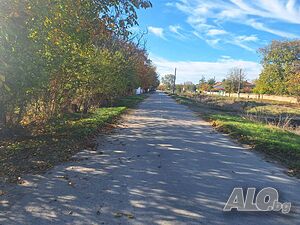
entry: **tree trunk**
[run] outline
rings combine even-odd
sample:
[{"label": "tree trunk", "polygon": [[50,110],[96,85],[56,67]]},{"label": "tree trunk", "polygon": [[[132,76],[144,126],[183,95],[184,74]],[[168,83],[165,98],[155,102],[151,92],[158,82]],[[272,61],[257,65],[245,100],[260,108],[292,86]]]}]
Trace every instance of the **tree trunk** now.
[{"label": "tree trunk", "polygon": [[4,109],[1,109],[0,114],[0,125],[1,123],[4,128],[7,124],[7,122],[6,113]]},{"label": "tree trunk", "polygon": [[23,114],[25,110],[25,106],[23,103],[20,107],[20,112],[19,110],[17,121],[18,125],[19,125],[21,121],[23,118],[22,119],[23,115]]},{"label": "tree trunk", "polygon": [[87,114],[89,109],[89,105],[88,102],[85,102],[83,105],[83,114]]}]

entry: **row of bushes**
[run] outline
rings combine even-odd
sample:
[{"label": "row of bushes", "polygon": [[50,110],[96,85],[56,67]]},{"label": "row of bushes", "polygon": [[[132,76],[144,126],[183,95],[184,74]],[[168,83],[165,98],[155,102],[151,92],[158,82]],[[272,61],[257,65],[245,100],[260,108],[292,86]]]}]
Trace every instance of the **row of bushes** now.
[{"label": "row of bushes", "polygon": [[13,0],[11,1],[1,1],[0,12],[0,120],[5,126],[25,125],[31,123],[42,123],[54,117],[61,116],[71,111],[86,113],[92,108],[107,103],[119,97],[131,94],[135,88],[140,87],[147,89],[158,85],[156,69],[152,64],[145,49],[140,45],[140,41],[134,41],[130,32],[130,28],[137,25],[136,9],[152,7],[148,0],[110,0],[100,1],[88,0],[84,1],[64,0]]}]

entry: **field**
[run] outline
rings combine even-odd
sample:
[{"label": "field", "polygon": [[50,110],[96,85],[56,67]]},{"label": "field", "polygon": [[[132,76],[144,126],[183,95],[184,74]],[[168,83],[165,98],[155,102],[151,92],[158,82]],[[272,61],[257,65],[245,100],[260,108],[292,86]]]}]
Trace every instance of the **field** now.
[{"label": "field", "polygon": [[281,102],[277,101],[261,100],[246,99],[240,98],[240,99],[229,97],[218,96],[204,95],[199,96],[195,95],[188,95],[196,100],[211,106],[215,108],[221,108],[225,111],[231,111],[244,112],[255,113],[259,111],[267,115],[271,115],[276,116],[281,114],[297,116],[300,116],[300,107],[298,104]]}]

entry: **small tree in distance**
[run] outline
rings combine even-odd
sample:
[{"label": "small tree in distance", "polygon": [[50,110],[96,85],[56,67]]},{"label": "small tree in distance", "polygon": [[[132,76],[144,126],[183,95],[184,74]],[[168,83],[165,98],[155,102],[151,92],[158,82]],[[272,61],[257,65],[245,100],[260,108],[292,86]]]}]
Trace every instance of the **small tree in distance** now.
[{"label": "small tree in distance", "polygon": [[175,79],[176,79],[175,75],[171,74],[168,74],[163,77],[162,78],[162,84],[165,85],[165,86],[167,90],[171,90],[175,89]]},{"label": "small tree in distance", "polygon": [[228,75],[224,82],[224,87],[226,92],[230,94],[229,95],[230,97],[231,93],[237,93],[239,98],[240,91],[242,90],[244,82],[245,82],[245,74],[243,69],[241,68],[236,67],[230,70]]}]

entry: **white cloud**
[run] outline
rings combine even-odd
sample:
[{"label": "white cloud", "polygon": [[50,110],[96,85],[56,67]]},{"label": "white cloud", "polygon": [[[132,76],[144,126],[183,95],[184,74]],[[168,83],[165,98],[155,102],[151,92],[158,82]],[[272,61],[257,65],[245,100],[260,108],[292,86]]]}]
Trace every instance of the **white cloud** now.
[{"label": "white cloud", "polygon": [[300,36],[291,33],[278,30],[267,27],[262,23],[258,22],[257,22],[254,20],[248,20],[248,22],[247,23],[254,28],[258,30],[259,30],[274,34],[281,37],[288,38],[299,38]]},{"label": "white cloud", "polygon": [[246,50],[251,52],[255,52],[256,50],[243,43],[243,42],[237,39],[236,39],[226,42],[240,47]]},{"label": "white cloud", "polygon": [[237,39],[243,42],[252,42],[250,41],[255,42],[259,40],[256,35],[249,35],[251,36],[241,35],[243,36],[238,36]]},{"label": "white cloud", "polygon": [[207,77],[214,77],[220,81],[227,76],[229,70],[234,67],[240,67],[246,70],[247,79],[252,80],[258,78],[261,71],[261,65],[257,62],[241,60],[237,59],[233,59],[228,56],[223,56],[218,60],[213,62],[201,61],[173,61],[169,60],[150,54],[151,58],[153,62],[157,67],[157,69],[160,75],[164,75],[169,73],[173,73],[175,66],[177,69],[177,83],[182,83],[186,81],[191,81],[197,83],[201,77],[203,75]]},{"label": "white cloud", "polygon": [[287,22],[289,23],[300,24],[300,9],[299,4],[296,3],[296,0],[255,0],[250,1],[238,0],[231,0],[232,3],[245,14],[252,16],[258,16],[258,17],[274,19],[281,21]]},{"label": "white cloud", "polygon": [[257,51],[253,48],[248,46],[247,44],[259,41],[259,40],[256,35],[252,35],[246,36],[247,35],[243,35],[239,36],[234,36],[226,42],[240,47],[244,49],[249,51],[253,52]]},{"label": "white cloud", "polygon": [[[246,25],[258,30],[282,37],[289,38],[299,38],[300,36],[287,30],[279,30],[272,28],[276,22],[281,22],[289,24],[300,24],[300,2],[296,0],[250,0],[252,1],[244,0],[231,0],[227,1],[223,0],[181,0],[168,5],[174,7],[188,15],[186,21],[192,28],[200,34],[209,36],[218,35],[224,35],[225,43],[236,43],[235,39],[246,34],[238,34],[237,30],[229,32],[218,28],[220,24],[228,21],[234,23],[238,23]],[[242,44],[247,47],[244,49],[251,49],[246,42],[251,42],[259,41],[252,37],[251,40],[244,40]]]},{"label": "white cloud", "polygon": [[209,45],[213,47],[217,47],[217,46],[221,40],[219,39],[206,39],[206,41]]},{"label": "white cloud", "polygon": [[228,59],[226,60],[231,59],[231,57],[226,55],[221,56],[222,59]]},{"label": "white cloud", "polygon": [[179,30],[182,28],[178,25],[170,25],[169,28],[170,31],[174,33],[179,34]]},{"label": "white cloud", "polygon": [[186,38],[186,35],[183,34],[183,30],[181,26],[179,25],[170,25],[169,28],[170,31],[176,35],[176,37],[182,40]]},{"label": "white cloud", "polygon": [[227,31],[220,29],[210,29],[207,33],[207,35],[211,36],[222,35],[227,34]]},{"label": "white cloud", "polygon": [[148,28],[149,32],[150,32],[156,36],[164,39],[165,38],[164,33],[164,29],[159,27],[158,27],[149,26]]},{"label": "white cloud", "polygon": [[192,34],[196,36],[198,38],[204,41],[209,45],[214,48],[219,48],[218,44],[221,42],[221,39],[217,38],[214,38],[214,36],[210,37],[203,35],[205,34],[200,34],[199,32],[195,31],[193,31]]}]

